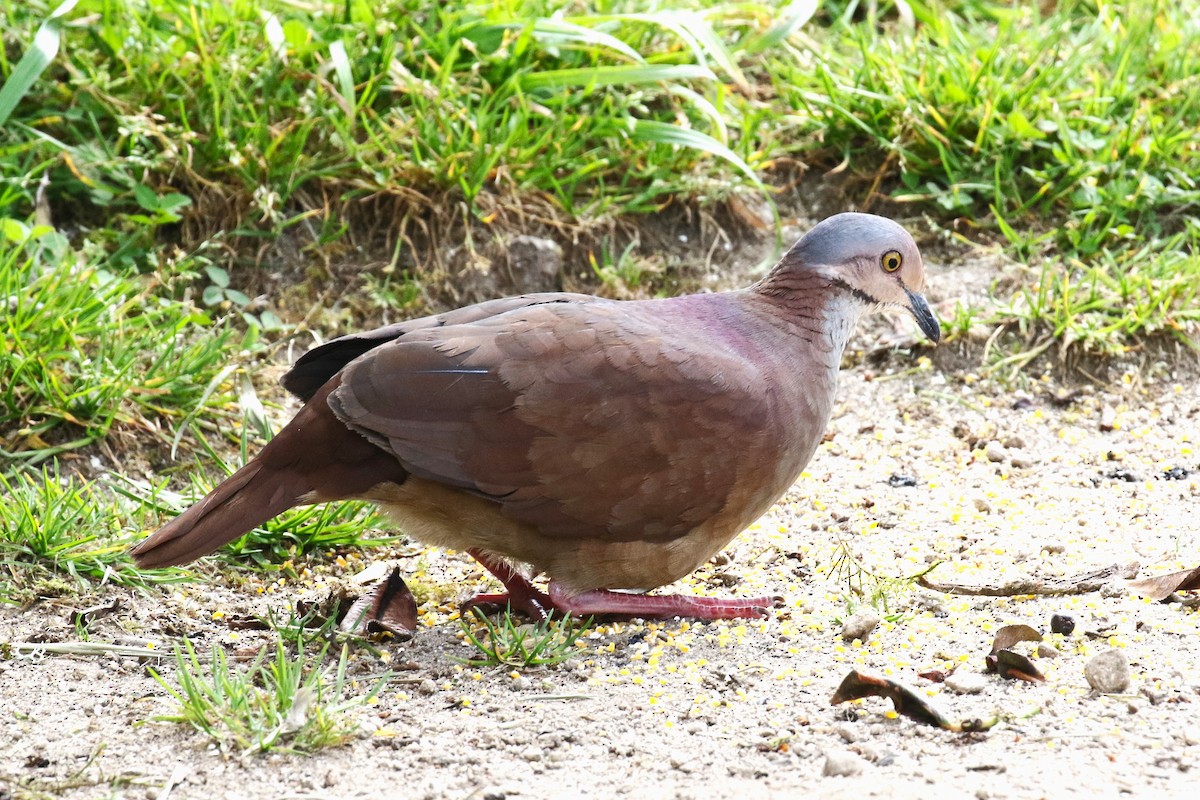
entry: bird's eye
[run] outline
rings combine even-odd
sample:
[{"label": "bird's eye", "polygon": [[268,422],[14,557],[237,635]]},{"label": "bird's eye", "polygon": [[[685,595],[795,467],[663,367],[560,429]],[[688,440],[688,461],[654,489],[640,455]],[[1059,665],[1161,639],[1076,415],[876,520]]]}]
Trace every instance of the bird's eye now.
[{"label": "bird's eye", "polygon": [[885,272],[891,273],[895,272],[901,267],[903,260],[901,253],[895,250],[890,250],[883,254],[881,258],[881,265]]}]

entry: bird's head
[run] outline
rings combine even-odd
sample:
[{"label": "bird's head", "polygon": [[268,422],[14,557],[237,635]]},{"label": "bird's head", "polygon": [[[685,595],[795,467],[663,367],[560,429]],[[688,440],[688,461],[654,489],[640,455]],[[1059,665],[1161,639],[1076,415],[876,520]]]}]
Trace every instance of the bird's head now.
[{"label": "bird's head", "polygon": [[783,272],[793,269],[817,272],[838,287],[871,306],[896,306],[905,308],[912,314],[922,332],[935,344],[941,338],[939,325],[921,291],[925,280],[924,264],[915,242],[906,230],[891,220],[875,215],[859,213],[841,213],[825,220],[814,227],[791,248],[774,271]]}]

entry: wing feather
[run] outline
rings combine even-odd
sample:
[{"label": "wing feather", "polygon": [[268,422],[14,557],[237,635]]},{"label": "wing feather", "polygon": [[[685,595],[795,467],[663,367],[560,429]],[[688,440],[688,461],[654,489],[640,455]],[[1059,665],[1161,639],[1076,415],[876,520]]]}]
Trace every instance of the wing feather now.
[{"label": "wing feather", "polygon": [[494,498],[505,515],[533,525],[546,535],[599,537],[614,540],[669,540],[684,535],[725,508],[741,475],[728,448],[743,448],[751,460],[770,461],[763,449],[771,413],[770,392],[762,391],[754,362],[728,344],[729,337],[673,327],[654,304],[602,302],[528,305],[477,321],[411,330],[363,354],[344,369],[341,386],[330,396],[331,407],[345,423],[391,453],[413,474]]}]

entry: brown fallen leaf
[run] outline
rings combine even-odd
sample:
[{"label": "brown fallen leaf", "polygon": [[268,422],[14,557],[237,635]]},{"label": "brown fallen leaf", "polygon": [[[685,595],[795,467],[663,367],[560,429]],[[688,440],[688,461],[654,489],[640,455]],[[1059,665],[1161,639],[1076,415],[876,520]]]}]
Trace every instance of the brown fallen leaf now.
[{"label": "brown fallen leaf", "polygon": [[355,601],[339,624],[339,631],[365,636],[370,634],[387,633],[402,641],[410,639],[416,630],[417,618],[417,605],[414,597],[401,576],[398,568],[394,568],[388,576]]},{"label": "brown fallen leaf", "polygon": [[1029,682],[1044,682],[1045,678],[1028,657],[1010,650],[998,650],[987,656],[985,662],[989,672],[994,672],[1007,679],[1014,680],[1023,680]]},{"label": "brown fallen leaf", "polygon": [[1025,641],[1042,641],[1042,634],[1031,626],[1022,624],[1005,625],[996,632],[991,652],[985,657],[986,671],[997,673],[1003,678],[1033,682],[1044,682],[1044,677],[1028,657],[1010,650],[1015,644]]},{"label": "brown fallen leaf", "polygon": [[1002,650],[1009,650],[1016,644],[1023,641],[1029,641],[1040,642],[1043,638],[1041,633],[1029,625],[1019,624],[1005,625],[997,631],[995,635],[991,652],[994,654]]},{"label": "brown fallen leaf", "polygon": [[1130,591],[1155,601],[1162,601],[1175,592],[1200,590],[1200,568],[1186,570],[1134,580],[1127,581],[1125,585]]},{"label": "brown fallen leaf", "polygon": [[987,730],[996,724],[998,717],[986,722],[978,719],[959,722],[953,722],[910,687],[891,679],[867,674],[853,669],[842,681],[831,700],[834,705],[852,700],[873,696],[891,699],[897,713],[919,722],[953,732],[971,732]]}]

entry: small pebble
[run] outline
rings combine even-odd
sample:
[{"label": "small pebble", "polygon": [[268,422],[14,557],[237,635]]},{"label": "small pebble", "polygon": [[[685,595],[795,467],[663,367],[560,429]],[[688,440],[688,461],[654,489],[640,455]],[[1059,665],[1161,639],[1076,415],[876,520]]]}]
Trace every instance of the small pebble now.
[{"label": "small pebble", "polygon": [[863,731],[861,726],[846,722],[836,725],[835,731],[846,742],[852,744],[862,739]]},{"label": "small pebble", "polygon": [[980,673],[968,672],[957,672],[947,677],[944,683],[947,688],[959,694],[981,694],[988,684],[987,678]]},{"label": "small pebble", "polygon": [[825,753],[826,759],[823,768],[822,775],[828,777],[848,777],[860,774],[864,769],[866,762],[856,754],[846,750],[830,750]]},{"label": "small pebble", "polygon": [[436,682],[429,678],[425,678],[418,686],[418,690],[421,694],[428,695],[435,694],[438,690],[438,686]]},{"label": "small pebble", "polygon": [[1039,658],[1051,659],[1058,658],[1060,654],[1058,650],[1052,645],[1046,642],[1042,642],[1037,645],[1036,653]]},{"label": "small pebble", "polygon": [[1109,649],[1097,655],[1090,660],[1085,667],[1085,677],[1091,688],[1098,692],[1108,694],[1125,692],[1128,688],[1130,683],[1130,670],[1126,656],[1122,651],[1115,649]]},{"label": "small pebble", "polygon": [[669,763],[672,768],[688,774],[693,771],[693,765],[690,759],[681,758],[680,756],[671,756],[669,759]]},{"label": "small pebble", "polygon": [[977,511],[988,514],[992,513],[992,507],[988,501],[981,497],[974,497],[973,500],[974,505]]},{"label": "small pebble", "polygon": [[1051,616],[1050,627],[1052,632],[1066,636],[1070,636],[1076,626],[1074,618],[1069,615],[1063,614],[1055,614]]},{"label": "small pebble", "polygon": [[521,751],[521,757],[528,762],[534,762],[541,761],[544,755],[543,751],[539,746],[532,745]]},{"label": "small pebble", "polygon": [[1041,549],[1042,551],[1052,555],[1061,554],[1066,551],[1066,545],[1059,542],[1047,542],[1042,545]]},{"label": "small pebble", "polygon": [[856,613],[844,623],[841,632],[842,639],[846,641],[860,640],[865,641],[868,636],[881,621],[879,616],[873,609],[867,608]]},{"label": "small pebble", "polygon": [[939,597],[929,594],[919,594],[915,602],[916,607],[924,611],[928,611],[934,616],[940,618],[944,618],[949,616],[949,609]]},{"label": "small pebble", "polygon": [[1003,445],[998,442],[993,440],[986,445],[984,452],[985,456],[990,462],[997,463],[1004,462],[1007,458],[1007,453]]},{"label": "small pebble", "polygon": [[1116,581],[1112,581],[1101,586],[1100,591],[1101,597],[1108,599],[1118,598],[1123,596],[1126,592],[1124,585]]},{"label": "small pebble", "polygon": [[1116,425],[1116,411],[1110,406],[1105,405],[1101,411],[1099,425],[1099,429],[1103,432],[1110,432],[1114,430]]},{"label": "small pebble", "polygon": [[1032,468],[1035,462],[1029,457],[1022,455],[1011,455],[1010,462],[1013,467],[1024,469]]}]

